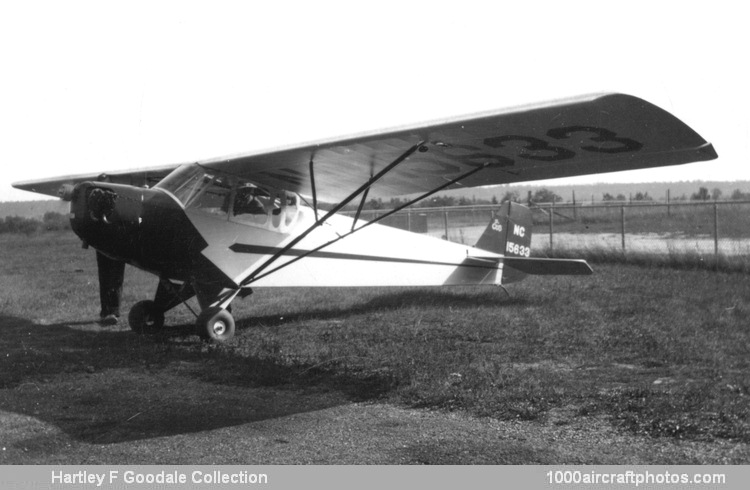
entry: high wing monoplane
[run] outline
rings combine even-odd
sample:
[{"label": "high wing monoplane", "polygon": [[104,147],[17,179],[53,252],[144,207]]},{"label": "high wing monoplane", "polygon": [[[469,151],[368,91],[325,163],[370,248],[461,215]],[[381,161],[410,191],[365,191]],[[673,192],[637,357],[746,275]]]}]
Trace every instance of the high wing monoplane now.
[{"label": "high wing monoplane", "polygon": [[[101,254],[100,267],[128,263],[159,276],[155,299],[138,302],[130,311],[129,323],[136,332],[153,332],[163,328],[165,312],[196,295],[202,311],[197,317],[198,334],[205,338],[221,341],[234,336],[234,320],[227,308],[237,296],[245,297],[255,287],[380,286],[430,286],[460,284],[504,284],[528,274],[586,274],[592,271],[584,261],[530,258],[530,210],[509,202],[499,208],[476,246],[466,246],[377,224],[389,215],[445,189],[493,185],[679,164],[717,158],[714,148],[684,123],[665,111],[639,98],[620,94],[601,94],[441,121],[205,161],[104,174],[80,175],[15,183],[16,188],[62,197],[71,203],[71,226],[77,235]],[[366,223],[359,216],[367,199],[411,195],[406,204]],[[337,214],[348,204],[359,204],[354,217]]]}]

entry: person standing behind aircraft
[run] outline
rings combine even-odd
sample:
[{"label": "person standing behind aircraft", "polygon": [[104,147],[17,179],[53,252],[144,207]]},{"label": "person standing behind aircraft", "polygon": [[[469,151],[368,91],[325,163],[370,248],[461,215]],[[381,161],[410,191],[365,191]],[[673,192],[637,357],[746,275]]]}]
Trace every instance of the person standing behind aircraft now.
[{"label": "person standing behind aircraft", "polygon": [[120,315],[120,307],[123,285],[125,262],[111,259],[97,251],[96,253],[98,269],[100,301],[101,307],[99,324],[105,326],[109,326],[118,324]]}]

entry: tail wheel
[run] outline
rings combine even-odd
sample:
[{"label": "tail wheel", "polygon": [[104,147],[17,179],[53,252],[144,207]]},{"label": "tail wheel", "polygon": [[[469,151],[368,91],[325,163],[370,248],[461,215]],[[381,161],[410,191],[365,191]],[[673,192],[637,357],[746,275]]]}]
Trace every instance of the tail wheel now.
[{"label": "tail wheel", "polygon": [[200,337],[206,340],[219,342],[223,342],[227,341],[233,337],[235,332],[235,322],[230,312],[219,307],[209,307],[200,314],[197,320],[197,332]]},{"label": "tail wheel", "polygon": [[158,332],[164,327],[164,312],[157,307],[154,301],[146,300],[136,303],[131,309],[128,316],[129,324],[132,330],[139,334],[153,334]]}]

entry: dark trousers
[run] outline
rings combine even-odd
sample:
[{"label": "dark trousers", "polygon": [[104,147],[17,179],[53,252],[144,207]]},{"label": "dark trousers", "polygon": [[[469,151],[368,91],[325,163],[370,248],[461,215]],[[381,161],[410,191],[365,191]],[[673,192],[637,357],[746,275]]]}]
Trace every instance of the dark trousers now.
[{"label": "dark trousers", "polygon": [[96,253],[97,259],[101,308],[100,315],[102,318],[112,314],[120,317],[120,305],[123,283],[125,263],[121,261],[116,261],[98,252]]}]

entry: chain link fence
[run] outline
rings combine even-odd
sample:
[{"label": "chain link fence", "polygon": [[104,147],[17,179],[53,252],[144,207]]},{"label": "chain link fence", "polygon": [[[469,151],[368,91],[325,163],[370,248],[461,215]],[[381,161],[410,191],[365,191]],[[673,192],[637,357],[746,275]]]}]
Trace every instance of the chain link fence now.
[{"label": "chain link fence", "polygon": [[[614,251],[626,253],[637,253],[696,256],[750,256],[750,201],[680,201],[668,203],[554,204],[533,204],[533,249],[556,252],[568,250],[583,251]],[[488,224],[496,205],[478,205],[437,208],[415,208],[401,211],[383,220],[382,224],[474,246]],[[361,219],[369,221],[387,212],[386,210],[362,211]]]}]

